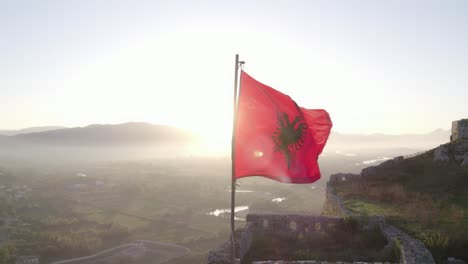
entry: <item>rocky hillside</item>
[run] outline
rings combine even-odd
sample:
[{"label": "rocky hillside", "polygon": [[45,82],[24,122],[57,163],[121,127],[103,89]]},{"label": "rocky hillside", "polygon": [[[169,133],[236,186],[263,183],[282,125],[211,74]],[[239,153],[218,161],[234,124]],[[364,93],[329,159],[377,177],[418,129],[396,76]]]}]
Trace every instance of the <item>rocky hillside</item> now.
[{"label": "rocky hillside", "polygon": [[[363,169],[360,174],[341,174],[332,176],[328,186],[332,192],[331,196],[335,195],[343,204],[344,210],[353,214],[374,215],[383,215],[390,222],[423,241],[429,249],[438,263],[444,263],[449,258],[454,257],[468,262],[468,191],[468,141],[460,140],[448,143],[416,156],[408,158],[398,157],[378,165]],[[331,206],[326,206],[324,211],[335,209]]]},{"label": "rocky hillside", "polygon": [[468,141],[463,141],[459,140],[459,141],[448,143],[440,146],[434,150],[434,157],[433,161],[438,162],[452,162],[460,164],[461,166],[468,167]]}]

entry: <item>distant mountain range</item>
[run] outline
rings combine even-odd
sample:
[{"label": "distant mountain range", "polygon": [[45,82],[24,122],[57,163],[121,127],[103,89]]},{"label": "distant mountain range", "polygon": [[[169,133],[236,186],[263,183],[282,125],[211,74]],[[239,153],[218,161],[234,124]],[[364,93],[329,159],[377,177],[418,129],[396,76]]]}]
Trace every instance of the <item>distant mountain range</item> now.
[{"label": "distant mountain range", "polygon": [[[113,125],[106,125],[96,124],[83,127],[68,128],[56,126],[35,127],[18,130],[0,130],[0,144],[6,142],[27,143],[51,145],[74,146],[103,146],[134,145],[158,143],[183,144],[196,140],[196,136],[188,131],[174,127],[138,122],[130,122],[126,123]],[[331,133],[327,146],[329,150],[340,149],[393,148],[429,149],[449,141],[450,135],[450,130],[439,129],[432,132],[424,134],[404,134],[398,135],[376,134],[347,134],[335,132]]]},{"label": "distant mountain range", "polygon": [[[56,162],[81,160],[85,161],[102,160],[136,160],[156,158],[169,158],[208,155],[203,143],[197,135],[182,129],[168,126],[134,122],[112,125],[92,125],[72,128],[52,127],[31,128],[8,132],[7,135],[0,135],[0,160],[24,160],[37,161],[44,160]],[[449,141],[450,131],[446,130],[437,130],[430,133],[424,134],[391,135],[379,134],[347,134],[332,132],[321,159],[324,171],[331,173],[338,167],[349,170],[361,168],[362,163],[371,160],[383,160],[390,157],[409,154],[433,148]],[[230,152],[229,147],[215,155],[228,156]]]},{"label": "distant mountain range", "polygon": [[24,133],[15,133],[9,136],[0,135],[0,161],[11,161],[54,162],[54,163],[83,161],[138,160],[158,158],[172,158],[193,155],[195,150],[193,146],[197,141],[197,136],[187,131],[174,127],[144,123],[126,123],[113,125],[90,125],[85,127],[65,128],[46,130],[40,132]]},{"label": "distant mountain range", "polygon": [[12,136],[20,134],[24,134],[31,133],[49,131],[51,130],[62,129],[66,127],[58,126],[42,126],[40,127],[32,127],[23,129],[15,130],[0,130],[0,135],[5,136]]},{"label": "distant mountain range", "polygon": [[191,133],[181,129],[168,126],[132,122],[114,125],[91,125],[84,127],[67,128],[59,127],[48,127],[30,128],[3,133],[2,142],[36,144],[45,145],[76,146],[101,146],[105,145],[110,146],[147,144],[156,143],[182,144],[187,143],[195,139],[195,136]]},{"label": "distant mountain range", "polygon": [[391,135],[374,133],[376,134],[345,134],[336,132],[332,132],[329,138],[327,145],[327,149],[341,148],[345,147],[347,149],[382,148],[407,148],[424,150],[433,148],[450,141],[451,130],[438,129],[429,133],[421,134],[411,134]]}]

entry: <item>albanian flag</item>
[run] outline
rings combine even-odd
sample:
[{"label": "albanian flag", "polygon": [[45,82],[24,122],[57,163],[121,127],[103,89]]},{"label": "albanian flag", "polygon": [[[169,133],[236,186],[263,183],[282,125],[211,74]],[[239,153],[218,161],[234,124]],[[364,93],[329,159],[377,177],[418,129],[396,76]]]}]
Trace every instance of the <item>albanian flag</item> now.
[{"label": "albanian flag", "polygon": [[282,182],[293,183],[311,183],[321,178],[317,160],[327,141],[332,125],[329,115],[325,110],[312,110],[299,107],[289,96],[259,82],[254,79],[242,70],[240,80],[240,93],[239,97],[235,139],[235,179],[250,176],[261,176]]}]

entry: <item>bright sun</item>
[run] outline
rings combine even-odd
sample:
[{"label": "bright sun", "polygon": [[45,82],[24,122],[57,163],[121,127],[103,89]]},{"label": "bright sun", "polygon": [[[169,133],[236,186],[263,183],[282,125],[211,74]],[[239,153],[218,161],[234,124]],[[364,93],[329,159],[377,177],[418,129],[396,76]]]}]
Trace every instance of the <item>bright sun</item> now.
[{"label": "bright sun", "polygon": [[220,109],[214,112],[207,109],[206,113],[199,115],[202,118],[194,120],[185,125],[190,125],[189,128],[200,136],[200,140],[195,149],[195,152],[204,155],[225,155],[229,154],[232,132],[232,117],[228,110],[223,111]]}]

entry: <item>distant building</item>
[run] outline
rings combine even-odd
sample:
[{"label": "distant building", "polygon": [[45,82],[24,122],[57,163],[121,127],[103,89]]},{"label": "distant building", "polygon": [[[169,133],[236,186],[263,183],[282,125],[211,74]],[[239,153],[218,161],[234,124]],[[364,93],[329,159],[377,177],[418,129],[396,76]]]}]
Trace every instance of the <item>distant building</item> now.
[{"label": "distant building", "polygon": [[462,140],[460,139],[468,140],[468,119],[460,119],[462,120],[453,121],[452,124],[452,130],[451,141]]},{"label": "distant building", "polygon": [[40,263],[39,260],[40,257],[38,256],[18,256],[16,259],[15,264],[38,264]]}]

